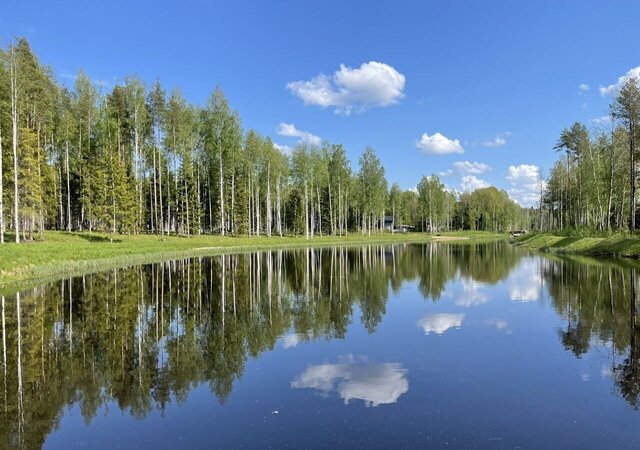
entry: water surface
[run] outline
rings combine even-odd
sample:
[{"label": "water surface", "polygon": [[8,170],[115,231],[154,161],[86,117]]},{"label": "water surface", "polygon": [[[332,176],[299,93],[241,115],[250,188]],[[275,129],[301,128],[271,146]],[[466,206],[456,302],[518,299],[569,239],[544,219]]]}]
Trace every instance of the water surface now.
[{"label": "water surface", "polygon": [[467,448],[639,448],[640,347],[633,303],[635,272],[625,262],[541,257],[503,242],[483,244],[443,244],[375,246],[261,252],[181,260],[116,270],[64,280],[4,297],[0,397],[0,446],[35,448],[318,448],[353,447],[380,448],[434,447]]}]

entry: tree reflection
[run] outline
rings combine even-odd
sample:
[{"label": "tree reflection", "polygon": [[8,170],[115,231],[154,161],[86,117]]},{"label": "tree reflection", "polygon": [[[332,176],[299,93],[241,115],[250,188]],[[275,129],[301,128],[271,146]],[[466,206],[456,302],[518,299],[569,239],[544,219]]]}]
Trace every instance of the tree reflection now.
[{"label": "tree reflection", "polygon": [[[553,307],[566,321],[566,326],[558,332],[563,346],[579,358],[588,352],[593,344],[610,343],[613,350],[611,373],[616,390],[636,410],[640,405],[640,345],[638,337],[637,308],[637,273],[634,262],[617,262],[597,263],[591,260],[574,261],[570,259],[544,259],[541,265],[541,272],[551,295]],[[621,363],[616,363],[616,355],[624,358]]]},{"label": "tree reflection", "polygon": [[627,356],[622,363],[615,366],[612,371],[615,382],[625,400],[635,409],[637,410],[639,406],[640,386],[640,350],[638,341],[637,306],[636,284],[637,280],[635,267],[630,270],[630,282],[629,331],[629,348]]},{"label": "tree reflection", "polygon": [[[48,433],[59,425],[65,405],[78,404],[86,424],[110,401],[135,418],[143,418],[156,408],[162,412],[171,402],[183,403],[193,387],[206,383],[221,403],[226,401],[236,381],[244,375],[246,361],[274,348],[283,335],[296,336],[288,340],[290,346],[313,339],[344,338],[356,308],[360,309],[362,326],[373,333],[384,318],[390,290],[398,290],[406,281],[417,280],[426,299],[439,300],[448,280],[460,273],[472,280],[495,283],[518,263],[519,253],[505,243],[483,245],[459,244],[395,245],[260,252],[179,260],[110,271],[57,282],[2,298],[2,397],[0,447],[41,447]],[[409,388],[402,368],[393,364],[373,366],[360,362],[347,368],[352,382],[341,381],[338,389],[345,400],[360,399],[372,405],[391,402]],[[372,375],[378,394],[363,392],[357,380]]]}]

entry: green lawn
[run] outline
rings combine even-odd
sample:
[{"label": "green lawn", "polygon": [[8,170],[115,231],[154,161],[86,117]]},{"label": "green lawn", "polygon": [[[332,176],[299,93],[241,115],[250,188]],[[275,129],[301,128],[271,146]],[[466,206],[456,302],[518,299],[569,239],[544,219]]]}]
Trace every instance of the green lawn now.
[{"label": "green lawn", "polygon": [[555,235],[551,233],[531,233],[514,240],[520,245],[545,251],[555,251],[560,252],[593,255],[640,258],[640,237],[632,236],[620,236],[604,238],[594,237],[564,236]]},{"label": "green lawn", "polygon": [[[421,233],[371,235],[371,237],[353,233],[346,237],[324,236],[317,236],[307,241],[302,236],[274,237],[221,237],[217,236],[169,237],[162,237],[155,235],[116,235],[111,242],[111,235],[98,233],[73,233],[51,231],[44,234],[44,241],[24,242],[19,245],[8,243],[0,246],[0,287],[19,282],[58,278],[69,275],[134,264],[154,262],[172,258],[215,254],[225,251],[245,251],[254,249],[281,248],[344,244],[382,243],[427,241],[439,237]],[[505,235],[477,232],[452,232],[441,234],[443,238],[495,239]]]}]

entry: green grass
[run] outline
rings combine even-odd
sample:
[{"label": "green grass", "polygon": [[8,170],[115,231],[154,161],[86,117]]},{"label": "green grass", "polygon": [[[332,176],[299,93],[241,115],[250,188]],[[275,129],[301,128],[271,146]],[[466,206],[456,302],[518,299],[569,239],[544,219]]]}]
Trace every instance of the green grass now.
[{"label": "green grass", "polygon": [[[325,236],[306,240],[301,236],[271,237],[225,237],[215,236],[171,237],[152,235],[120,235],[113,237],[113,242],[110,235],[98,233],[72,233],[51,231],[44,234],[44,241],[23,242],[19,245],[8,243],[0,246],[0,287],[27,282],[41,281],[135,264],[155,262],[173,258],[209,255],[224,252],[235,252],[259,249],[358,244],[429,241],[439,236],[420,233],[371,235],[371,237],[353,233],[345,237]],[[442,237],[482,239],[494,239],[504,236],[489,233],[475,232],[442,233]]]},{"label": "green grass", "polygon": [[590,255],[605,256],[636,258],[640,258],[640,237],[630,236],[594,237],[565,236],[549,233],[531,233],[514,240],[519,245],[544,251],[550,251]]}]

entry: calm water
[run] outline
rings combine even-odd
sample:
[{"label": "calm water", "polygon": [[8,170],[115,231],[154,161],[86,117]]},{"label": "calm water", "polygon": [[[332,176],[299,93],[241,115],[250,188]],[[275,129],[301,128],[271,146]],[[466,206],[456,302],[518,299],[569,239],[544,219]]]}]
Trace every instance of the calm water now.
[{"label": "calm water", "polygon": [[635,329],[635,309],[631,307],[634,272],[621,261],[568,260],[536,256],[506,243],[404,245],[265,252],[183,260],[118,270],[61,281],[4,297],[2,369],[0,387],[0,447],[53,448],[326,448],[347,447],[385,448],[430,447],[467,448],[638,448],[640,444],[640,332]]}]

